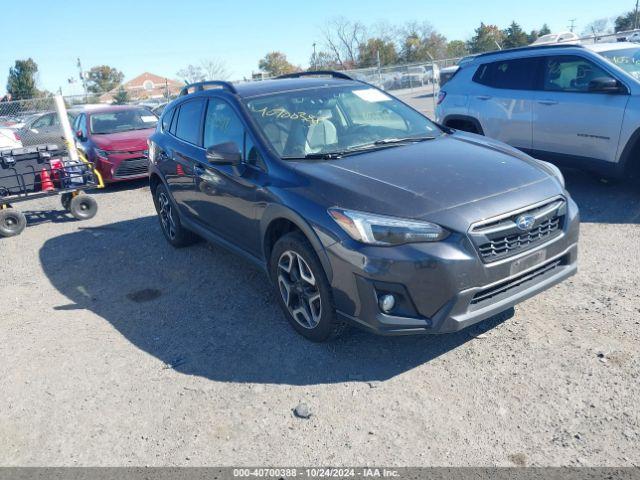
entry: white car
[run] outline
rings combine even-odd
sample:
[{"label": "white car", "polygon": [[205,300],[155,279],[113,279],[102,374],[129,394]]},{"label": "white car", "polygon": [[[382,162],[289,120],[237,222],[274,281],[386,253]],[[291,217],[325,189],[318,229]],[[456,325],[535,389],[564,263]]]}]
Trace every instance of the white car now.
[{"label": "white car", "polygon": [[445,126],[491,137],[509,144],[539,159],[592,170],[602,175],[616,177],[626,176],[631,170],[640,172],[640,45],[624,42],[587,45],[554,45],[527,47],[479,55],[461,63],[460,69],[440,92],[436,114],[437,120]]},{"label": "white car", "polygon": [[544,35],[535,40],[531,45],[533,46],[572,42],[576,42],[580,40],[580,37],[576,34],[572,32],[561,32],[563,33],[550,34]]},{"label": "white car", "polygon": [[627,37],[627,41],[630,42],[636,43],[640,43],[640,31],[633,33]]},{"label": "white car", "polygon": [[0,128],[0,150],[7,150],[19,148],[23,147],[20,137],[15,130],[8,128]]}]

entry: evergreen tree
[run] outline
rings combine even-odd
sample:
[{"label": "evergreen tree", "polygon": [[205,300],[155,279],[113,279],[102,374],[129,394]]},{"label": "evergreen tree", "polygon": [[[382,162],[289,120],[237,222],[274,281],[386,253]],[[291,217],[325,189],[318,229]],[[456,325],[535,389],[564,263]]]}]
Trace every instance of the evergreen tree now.
[{"label": "evergreen tree", "polygon": [[122,86],[121,85],[114,96],[114,101],[113,103],[117,105],[121,105],[125,104],[129,102],[129,95],[126,89]]},{"label": "evergreen tree", "polygon": [[14,67],[10,68],[6,89],[13,100],[29,99],[39,96],[39,92],[36,86],[36,81],[38,69],[37,65],[30,57],[26,60],[16,60]]},{"label": "evergreen tree", "polygon": [[503,44],[503,48],[515,48],[527,45],[529,44],[529,40],[527,35],[522,29],[519,24],[513,21],[509,27],[503,31],[504,37]]}]

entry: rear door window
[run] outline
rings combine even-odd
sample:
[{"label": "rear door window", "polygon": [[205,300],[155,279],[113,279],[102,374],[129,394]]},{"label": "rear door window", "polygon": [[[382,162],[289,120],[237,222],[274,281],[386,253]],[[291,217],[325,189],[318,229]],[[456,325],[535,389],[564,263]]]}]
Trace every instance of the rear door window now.
[{"label": "rear door window", "polygon": [[499,61],[481,65],[475,73],[473,80],[478,83],[495,88],[501,89],[522,90],[533,90],[535,85],[539,62],[539,58],[524,58]]},{"label": "rear door window", "polygon": [[175,123],[175,135],[182,140],[195,145],[201,146],[201,122],[204,103],[203,99],[196,99],[183,103],[180,107],[177,120]]},{"label": "rear door window", "polygon": [[165,132],[169,131],[169,127],[171,126],[171,121],[173,117],[175,110],[176,109],[172,109],[169,111],[165,112],[163,116],[162,117],[162,130]]}]

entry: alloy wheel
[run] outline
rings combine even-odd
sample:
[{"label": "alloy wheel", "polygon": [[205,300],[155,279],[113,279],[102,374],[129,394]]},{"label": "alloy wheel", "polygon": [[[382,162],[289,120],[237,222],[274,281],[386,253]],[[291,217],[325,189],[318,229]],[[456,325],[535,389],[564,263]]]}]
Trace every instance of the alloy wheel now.
[{"label": "alloy wheel", "polygon": [[314,275],[307,262],[295,251],[287,250],[280,257],[278,261],[278,285],[283,301],[291,315],[302,328],[311,329],[316,327],[320,321],[322,313],[322,304],[321,295]]},{"label": "alloy wheel", "polygon": [[171,240],[174,240],[176,236],[176,228],[175,221],[173,217],[172,206],[170,201],[165,193],[161,192],[158,196],[158,202],[159,210],[158,212],[163,229]]}]

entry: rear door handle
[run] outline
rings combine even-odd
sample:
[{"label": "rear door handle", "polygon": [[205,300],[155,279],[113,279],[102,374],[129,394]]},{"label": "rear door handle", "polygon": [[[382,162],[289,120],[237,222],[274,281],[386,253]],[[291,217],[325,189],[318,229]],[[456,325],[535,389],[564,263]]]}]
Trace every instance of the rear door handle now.
[{"label": "rear door handle", "polygon": [[549,100],[539,100],[538,102],[539,104],[548,106],[557,105],[558,103],[557,101]]},{"label": "rear door handle", "polygon": [[477,99],[482,100],[488,100],[492,98],[491,96],[485,95],[480,95],[476,97]]}]

